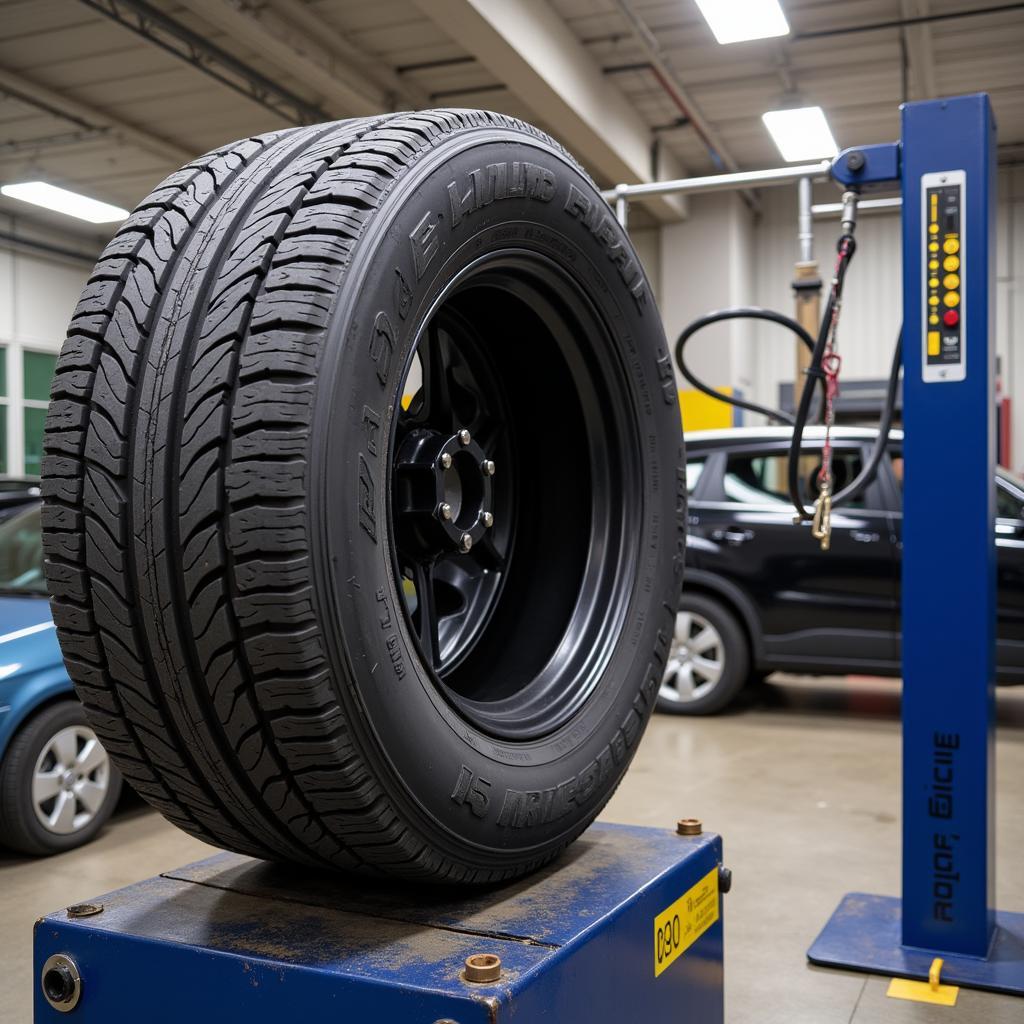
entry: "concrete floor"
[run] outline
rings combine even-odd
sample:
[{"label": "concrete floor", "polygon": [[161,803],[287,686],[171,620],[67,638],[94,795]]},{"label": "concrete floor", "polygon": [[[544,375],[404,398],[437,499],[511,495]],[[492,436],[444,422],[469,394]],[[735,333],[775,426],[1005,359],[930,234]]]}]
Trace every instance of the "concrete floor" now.
[{"label": "concrete floor", "polygon": [[[732,714],[703,720],[655,716],[627,778],[603,815],[609,821],[668,827],[682,816],[695,816],[724,836],[727,863],[734,871],[734,886],[725,903],[727,1020],[732,1024],[923,1024],[929,1022],[1008,1024],[1024,1021],[1024,1000],[962,990],[955,1009],[888,1000],[885,979],[808,967],[803,954],[845,891],[899,892],[899,731],[897,687],[890,681],[862,679],[824,681],[777,677]],[[0,1024],[27,1024],[31,1019],[31,928],[38,915],[210,854],[210,850],[134,803],[87,849],[42,861],[0,856]],[[999,694],[997,895],[1000,908],[1024,912],[1024,687]]]}]

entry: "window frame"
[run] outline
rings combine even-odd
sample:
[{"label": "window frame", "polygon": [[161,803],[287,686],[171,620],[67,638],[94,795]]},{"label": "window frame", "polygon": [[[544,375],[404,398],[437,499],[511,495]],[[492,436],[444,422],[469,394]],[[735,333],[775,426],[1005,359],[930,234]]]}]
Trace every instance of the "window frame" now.
[{"label": "window frame", "polygon": [[[757,503],[744,503],[731,500],[725,495],[724,480],[728,459],[733,456],[748,455],[779,456],[789,452],[789,441],[777,439],[752,438],[724,445],[714,453],[717,457],[713,475],[709,473],[710,465],[706,465],[699,483],[707,481],[703,488],[698,488],[701,506],[722,510],[748,509],[760,512],[780,512],[789,515],[793,512],[789,504]],[[863,493],[863,506],[848,508],[849,514],[888,513],[886,497],[876,478],[868,484]],[[859,454],[862,466],[869,456],[871,445],[860,439],[838,438],[833,441],[833,450],[853,451]],[[820,451],[823,446],[821,439],[804,439],[801,452]],[[698,498],[696,491],[691,503]]]},{"label": "window frame", "polygon": [[[0,398],[0,415],[5,415],[7,431],[6,458],[7,466],[6,471],[0,474],[2,479],[26,479],[25,458],[24,409],[29,408],[46,409],[50,402],[24,398],[24,353],[31,352],[59,358],[63,340],[50,341],[34,337],[25,339],[0,336],[0,345],[4,350],[7,380],[7,395]],[[32,474],[32,480],[38,479],[38,475]]]}]

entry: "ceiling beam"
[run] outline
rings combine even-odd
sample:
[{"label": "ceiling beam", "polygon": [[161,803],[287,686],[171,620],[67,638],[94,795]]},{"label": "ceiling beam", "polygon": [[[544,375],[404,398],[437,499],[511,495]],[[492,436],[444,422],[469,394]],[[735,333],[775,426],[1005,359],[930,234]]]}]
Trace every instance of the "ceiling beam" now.
[{"label": "ceiling beam", "polygon": [[[623,94],[603,74],[600,66],[546,0],[415,0],[416,5],[548,124],[556,125],[560,138],[591,171],[611,184],[647,182],[651,180],[652,133]],[[684,207],[678,197],[664,196],[644,204],[661,220],[678,220]],[[659,177],[681,177],[684,171],[673,158],[663,151]]]},{"label": "ceiling beam", "polygon": [[[935,65],[930,25],[925,22],[903,28],[911,70],[916,86],[916,99],[929,99],[939,96],[936,81]],[[905,19],[926,18],[931,14],[928,0],[901,0],[901,14]]]},{"label": "ceiling beam", "polygon": [[86,129],[101,129],[123,142],[153,154],[177,168],[196,155],[194,151],[176,142],[123,120],[98,108],[64,94],[28,77],[22,72],[15,72],[0,68],[0,90],[28,104]]},{"label": "ceiling beam", "polygon": [[683,115],[688,118],[715,163],[723,171],[739,171],[739,165],[715,130],[706,119],[696,103],[679,80],[674,70],[668,63],[654,34],[634,9],[630,0],[615,0],[631,31],[651,61],[654,72],[662,87]]},{"label": "ceiling beam", "polygon": [[330,119],[330,115],[311,102],[210,42],[205,33],[196,32],[145,0],[80,0],[80,2],[223,85],[279,116],[286,125],[319,123]]},{"label": "ceiling beam", "polygon": [[362,116],[387,111],[389,98],[382,89],[310,37],[299,31],[270,7],[254,7],[245,0],[178,0],[182,5],[206,22],[222,30],[234,41],[250,49],[318,94],[321,101],[336,116]]},{"label": "ceiling beam", "polygon": [[348,40],[339,30],[329,23],[304,0],[271,0],[271,6],[308,37],[316,40],[337,57],[343,58],[345,64],[358,76],[354,80],[365,79],[376,84],[386,98],[390,99],[387,109],[402,105],[419,110],[430,105],[429,94],[415,83],[378,58],[371,56]]}]

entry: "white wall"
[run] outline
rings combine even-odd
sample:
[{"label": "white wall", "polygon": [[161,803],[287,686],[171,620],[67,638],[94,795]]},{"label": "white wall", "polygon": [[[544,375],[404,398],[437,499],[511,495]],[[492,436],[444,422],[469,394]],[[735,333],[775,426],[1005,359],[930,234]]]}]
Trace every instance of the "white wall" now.
[{"label": "white wall", "polygon": [[[690,215],[685,221],[660,228],[661,242],[659,258],[661,309],[669,344],[673,350],[678,335],[693,319],[712,310],[751,302],[754,288],[752,217],[740,196],[731,192],[705,196],[690,205]],[[687,345],[687,362],[697,376],[713,386],[732,385],[748,393],[753,384],[750,352],[751,326],[739,321],[711,325]],[[689,387],[680,377],[680,387]]]},{"label": "white wall", "polygon": [[[58,352],[63,341],[67,325],[90,271],[84,262],[39,256],[26,250],[2,245],[0,249],[0,343],[6,350],[7,397],[0,409],[0,415],[6,416],[7,436],[7,474],[15,477],[23,473],[22,354],[24,350]],[[0,217],[0,231],[15,234],[27,234],[10,218]],[[64,240],[66,248],[76,247]]]}]

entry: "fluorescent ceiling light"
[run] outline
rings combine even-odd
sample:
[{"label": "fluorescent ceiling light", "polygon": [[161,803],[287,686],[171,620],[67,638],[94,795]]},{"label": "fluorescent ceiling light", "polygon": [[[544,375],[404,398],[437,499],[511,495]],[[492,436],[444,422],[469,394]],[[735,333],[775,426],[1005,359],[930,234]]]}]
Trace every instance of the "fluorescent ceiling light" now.
[{"label": "fluorescent ceiling light", "polygon": [[728,44],[743,41],[787,35],[790,29],[778,0],[696,0],[697,5],[706,20],[719,44]]},{"label": "fluorescent ceiling light", "polygon": [[816,159],[831,158],[837,155],[838,149],[821,106],[764,112],[762,119],[784,159],[788,162]]},{"label": "fluorescent ceiling light", "polygon": [[41,181],[34,181],[7,185],[0,187],[0,194],[87,221],[91,223],[98,224],[121,221],[128,217],[129,211]]}]

